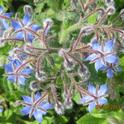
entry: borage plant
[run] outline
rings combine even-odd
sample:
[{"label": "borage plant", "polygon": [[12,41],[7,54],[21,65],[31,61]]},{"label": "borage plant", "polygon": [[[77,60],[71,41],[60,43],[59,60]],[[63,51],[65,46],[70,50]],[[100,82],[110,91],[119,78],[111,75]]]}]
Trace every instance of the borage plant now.
[{"label": "borage plant", "polygon": [[[19,100],[15,102],[18,106],[22,106],[21,113],[25,115],[29,115],[30,119],[33,115],[38,122],[42,122],[45,115],[53,110],[59,115],[66,114],[66,110],[72,109],[74,104],[81,104],[77,106],[84,106],[88,105],[88,111],[91,112],[95,111],[95,108],[103,106],[109,102],[106,97],[110,97],[110,92],[108,92],[111,87],[110,83],[116,74],[122,70],[119,65],[119,55],[121,55],[117,53],[123,52],[123,41],[122,43],[124,32],[123,27],[118,27],[109,19],[116,11],[113,0],[106,0],[103,2],[99,3],[99,1],[91,0],[84,1],[80,0],[71,0],[70,4],[72,8],[75,13],[80,16],[78,23],[72,25],[72,27],[60,34],[59,47],[51,46],[51,40],[56,40],[57,38],[52,37],[53,33],[51,28],[55,25],[51,18],[44,19],[43,24],[39,25],[34,23],[31,16],[33,11],[29,5],[24,6],[24,15],[23,19],[19,19],[18,15],[14,18],[11,13],[5,13],[3,7],[0,7],[0,19],[3,29],[1,33],[0,42],[0,46],[3,47],[6,45],[11,45],[12,47],[8,54],[9,55],[6,64],[4,64],[5,72],[5,76],[7,77],[8,83],[14,83],[14,85],[21,89],[26,85],[27,86],[28,93],[22,92],[27,96],[22,96],[23,100]],[[93,75],[91,68],[92,64],[95,73],[101,76],[105,77],[104,72],[106,75],[107,81],[100,85],[96,81],[96,87],[91,83]],[[69,45],[63,45],[63,40],[66,40],[66,36],[71,35],[76,29],[79,32],[77,37],[73,42],[71,38],[70,39]],[[123,9],[115,20],[118,18],[123,20],[124,16]],[[0,112],[4,110],[1,101]],[[96,20],[92,22],[92,18]],[[74,98],[78,96],[78,100]],[[92,23],[88,23],[91,21]]]}]

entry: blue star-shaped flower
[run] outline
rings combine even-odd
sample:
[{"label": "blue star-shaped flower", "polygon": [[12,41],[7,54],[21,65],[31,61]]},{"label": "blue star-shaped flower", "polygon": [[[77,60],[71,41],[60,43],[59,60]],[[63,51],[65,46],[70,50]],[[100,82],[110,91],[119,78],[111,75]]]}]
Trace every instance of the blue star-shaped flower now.
[{"label": "blue star-shaped flower", "polygon": [[16,33],[15,38],[23,40],[22,39],[24,39],[26,41],[32,42],[33,41],[35,37],[32,33],[27,31],[26,29],[28,29],[32,31],[32,32],[36,32],[39,28],[40,30],[40,26],[36,25],[31,23],[31,15],[29,14],[25,14],[22,21],[12,20],[12,27],[14,28],[15,32]]},{"label": "blue star-shaped flower", "polygon": [[88,105],[88,111],[90,112],[94,109],[96,105],[103,105],[107,103],[107,99],[105,97],[107,96],[106,91],[107,93],[107,89],[108,89],[106,84],[100,86],[98,89],[93,86],[94,85],[89,84],[88,89],[87,95],[81,98],[81,103],[84,105]]},{"label": "blue star-shaped flower", "polygon": [[107,66],[107,62],[109,64],[114,64],[118,63],[118,58],[115,54],[114,47],[114,39],[106,41],[104,46],[99,44],[96,40],[93,41],[91,46],[92,48],[93,53],[86,58],[86,60],[88,60],[92,62],[93,63],[95,63],[95,67],[96,71],[97,71],[106,66]]},{"label": "blue star-shaped flower", "polygon": [[37,93],[32,97],[27,96],[23,96],[23,98],[24,102],[22,104],[26,107],[23,107],[22,111],[21,109],[21,113],[25,115],[29,115],[29,117],[34,116],[34,117],[37,121],[41,123],[42,121],[42,116],[46,114],[48,109],[51,109],[52,108],[52,104],[51,104],[45,100],[44,99],[46,96],[46,94],[45,94],[41,96],[41,95],[39,92]]},{"label": "blue star-shaped flower", "polygon": [[26,78],[30,77],[29,76],[30,73],[31,75],[32,71],[29,67],[21,68],[20,68],[23,63],[21,62],[17,59],[13,60],[12,60],[7,64],[5,66],[5,72],[7,73],[8,77],[7,79],[13,82],[18,83],[22,85],[26,84],[25,83]]}]

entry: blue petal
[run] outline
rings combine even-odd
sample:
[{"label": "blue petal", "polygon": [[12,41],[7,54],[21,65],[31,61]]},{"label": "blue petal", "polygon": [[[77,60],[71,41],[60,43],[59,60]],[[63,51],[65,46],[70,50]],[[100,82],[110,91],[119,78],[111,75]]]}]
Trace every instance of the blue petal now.
[{"label": "blue petal", "polygon": [[93,85],[89,84],[88,87],[88,92],[94,95],[96,95],[96,89]]},{"label": "blue petal", "polygon": [[42,121],[42,112],[40,110],[36,110],[33,115],[34,115],[35,119],[39,122],[41,123]]},{"label": "blue petal", "polygon": [[114,46],[113,41],[114,40],[110,40],[106,42],[104,48],[105,53],[107,50],[107,52],[111,52],[113,48],[113,44]]},{"label": "blue petal", "polygon": [[0,13],[4,12],[2,11],[4,10],[2,6],[0,6]]},{"label": "blue petal", "polygon": [[107,72],[107,76],[108,78],[112,78],[114,76],[113,73],[114,73],[112,69],[108,69]]},{"label": "blue petal", "polygon": [[31,27],[32,30],[36,31],[40,29],[41,27],[37,25],[33,24]]},{"label": "blue petal", "polygon": [[20,67],[22,63],[17,59],[16,59],[11,62],[13,62],[13,66],[17,67],[16,68]]},{"label": "blue petal", "polygon": [[11,13],[4,13],[3,15],[9,18],[11,17],[13,13],[9,12]]},{"label": "blue petal", "polygon": [[0,112],[3,112],[3,110],[4,109],[0,108]]},{"label": "blue petal", "polygon": [[28,75],[32,73],[32,70],[30,68],[26,68],[22,70],[21,74],[27,74]]},{"label": "blue petal", "polygon": [[90,55],[85,59],[91,61],[92,61],[97,58],[96,54],[92,54]]},{"label": "blue petal", "polygon": [[16,33],[15,37],[16,39],[20,39],[20,40],[24,39],[24,33],[23,32],[19,32],[17,33]]},{"label": "blue petal", "polygon": [[39,92],[38,91],[35,95],[35,101],[36,101],[41,98],[41,93]]},{"label": "blue petal", "polygon": [[41,106],[41,107],[46,110],[54,108],[53,107],[53,105],[49,103],[46,103]]},{"label": "blue petal", "polygon": [[32,98],[28,96],[22,96],[23,99],[25,103],[30,103],[31,105],[32,101]]},{"label": "blue petal", "polygon": [[27,80],[22,76],[21,75],[18,79],[19,84],[24,85],[25,84],[25,80]]},{"label": "blue petal", "polygon": [[98,91],[98,96],[100,96],[105,95],[108,89],[107,84],[102,84],[104,85],[101,85],[99,90]]},{"label": "blue petal", "polygon": [[32,23],[30,22],[31,20],[31,15],[29,14],[25,14],[23,18],[23,24],[26,25]]},{"label": "blue petal", "polygon": [[3,25],[6,30],[7,28],[8,30],[9,26],[5,19],[3,19],[1,20]]},{"label": "blue petal", "polygon": [[92,112],[96,105],[95,106],[95,102],[91,102],[93,103],[89,103],[88,107],[88,111],[91,112]]},{"label": "blue petal", "polygon": [[87,102],[91,102],[95,99],[93,97],[89,96],[85,96],[81,99],[81,103],[84,104],[89,103]]},{"label": "blue petal", "polygon": [[95,50],[101,51],[101,47],[98,42],[93,42],[92,44],[92,48]]},{"label": "blue petal", "polygon": [[12,82],[16,82],[16,77],[13,75],[9,75],[7,79]]},{"label": "blue petal", "polygon": [[5,72],[9,73],[12,72],[13,72],[13,67],[11,63],[7,63],[9,64],[5,64],[4,68],[5,66]]},{"label": "blue petal", "polygon": [[29,33],[27,34],[26,35],[26,40],[32,42],[33,41],[35,37],[30,33]]},{"label": "blue petal", "polygon": [[19,23],[20,22],[18,22],[14,20],[12,20],[11,23],[12,23],[12,27],[16,30],[22,29],[21,28],[21,27]]},{"label": "blue petal", "polygon": [[113,55],[109,55],[105,57],[105,61],[109,63],[115,64],[119,61],[118,60],[117,56]]},{"label": "blue petal", "polygon": [[23,115],[28,115],[30,111],[31,107],[27,106],[26,107],[22,107],[24,108],[21,110],[21,112]]},{"label": "blue petal", "polygon": [[98,104],[101,105],[107,104],[107,99],[103,97],[102,97],[98,99]]},{"label": "blue petal", "polygon": [[97,60],[95,63],[95,68],[98,73],[98,70],[104,67],[104,66],[100,60]]}]

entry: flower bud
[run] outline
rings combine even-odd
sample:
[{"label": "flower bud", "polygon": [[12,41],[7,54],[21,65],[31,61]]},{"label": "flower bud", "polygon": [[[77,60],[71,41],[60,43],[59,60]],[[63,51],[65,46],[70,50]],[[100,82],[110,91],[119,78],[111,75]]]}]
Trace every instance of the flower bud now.
[{"label": "flower bud", "polygon": [[83,33],[84,36],[91,35],[89,34],[93,33],[94,29],[93,26],[88,26],[81,28],[81,31],[79,32]]},{"label": "flower bud", "polygon": [[36,76],[36,80],[37,78],[38,80],[43,82],[47,80],[47,76],[45,72],[43,71],[38,72],[40,73],[36,72],[35,78]]},{"label": "flower bud", "polygon": [[114,6],[109,6],[107,9],[107,11],[110,11],[106,14],[110,15],[113,15],[114,14],[116,10]]},{"label": "flower bud", "polygon": [[67,71],[72,71],[75,66],[73,59],[69,58],[68,59],[67,61],[65,58],[64,62],[64,66]]},{"label": "flower bud", "polygon": [[49,31],[53,24],[53,23],[52,19],[48,18],[44,20],[43,23],[44,30],[45,32],[44,31],[45,35],[47,35]]},{"label": "flower bud", "polygon": [[106,7],[107,6],[115,5],[114,4],[114,0],[105,0]]},{"label": "flower bud", "polygon": [[67,109],[71,109],[73,105],[71,98],[72,97],[68,98],[69,97],[65,98],[64,105],[65,108]]},{"label": "flower bud", "polygon": [[25,14],[29,14],[30,15],[33,11],[31,6],[29,5],[25,5],[24,8],[24,12]]},{"label": "flower bud", "polygon": [[81,77],[83,81],[87,81],[89,79],[90,75],[90,73],[88,69],[84,64],[83,67],[79,67],[78,72],[79,76]]},{"label": "flower bud", "polygon": [[57,114],[62,115],[64,112],[64,108],[63,104],[59,101],[58,100],[56,104],[55,102],[55,110]]},{"label": "flower bud", "polygon": [[124,9],[122,9],[120,13],[120,16],[123,21],[124,21]]},{"label": "flower bud", "polygon": [[30,83],[30,89],[35,92],[39,90],[40,88],[40,86],[38,82],[37,81],[33,81],[31,82]]},{"label": "flower bud", "polygon": [[59,56],[63,57],[65,55],[63,54],[67,52],[67,50],[66,50],[62,48],[61,48],[58,53]]}]

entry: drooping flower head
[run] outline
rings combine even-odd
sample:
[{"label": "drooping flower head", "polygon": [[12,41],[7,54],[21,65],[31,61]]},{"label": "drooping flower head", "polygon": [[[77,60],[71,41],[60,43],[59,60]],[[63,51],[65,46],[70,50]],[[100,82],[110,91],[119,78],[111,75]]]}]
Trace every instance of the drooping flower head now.
[{"label": "drooping flower head", "polygon": [[97,105],[103,105],[107,103],[107,99],[105,98],[107,95],[107,89],[108,89],[106,84],[101,85],[99,88],[95,88],[93,85],[89,84],[88,89],[88,91],[86,95],[81,98],[81,103],[84,105],[88,105],[88,111],[91,112],[96,106]]}]

